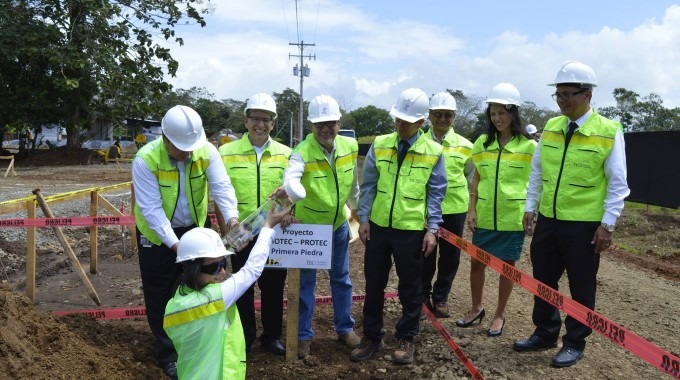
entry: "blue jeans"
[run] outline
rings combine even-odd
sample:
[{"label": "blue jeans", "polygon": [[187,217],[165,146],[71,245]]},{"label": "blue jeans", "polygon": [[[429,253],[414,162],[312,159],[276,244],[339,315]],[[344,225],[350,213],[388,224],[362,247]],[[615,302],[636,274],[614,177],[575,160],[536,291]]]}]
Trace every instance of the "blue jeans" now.
[{"label": "blue jeans", "polygon": [[[349,274],[349,230],[348,223],[346,222],[334,231],[331,264],[329,272],[335,330],[340,336],[353,331],[355,322],[351,315],[352,305],[352,286]],[[312,324],[315,302],[316,270],[310,269],[301,269],[300,277],[299,315],[298,334],[298,340],[311,340],[314,335]]]}]

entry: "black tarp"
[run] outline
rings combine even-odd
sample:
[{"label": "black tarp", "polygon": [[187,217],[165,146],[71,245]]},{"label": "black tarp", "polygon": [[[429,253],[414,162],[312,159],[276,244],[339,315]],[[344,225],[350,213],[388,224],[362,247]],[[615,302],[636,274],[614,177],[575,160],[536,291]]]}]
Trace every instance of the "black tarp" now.
[{"label": "black tarp", "polygon": [[628,182],[631,193],[625,200],[677,209],[680,205],[680,160],[676,160],[676,155],[680,156],[680,131],[661,131],[653,132],[625,133]]}]

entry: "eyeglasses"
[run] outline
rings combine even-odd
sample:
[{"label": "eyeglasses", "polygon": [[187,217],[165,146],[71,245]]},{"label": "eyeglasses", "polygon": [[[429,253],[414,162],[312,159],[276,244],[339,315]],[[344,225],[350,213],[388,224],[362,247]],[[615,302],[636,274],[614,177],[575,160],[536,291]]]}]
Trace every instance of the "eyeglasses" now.
[{"label": "eyeglasses", "polygon": [[570,93],[555,93],[551,95],[552,99],[556,101],[558,100],[567,101],[569,100],[576,95],[586,92],[589,89],[584,89]]},{"label": "eyeglasses", "polygon": [[252,117],[248,116],[248,119],[255,124],[259,124],[261,121],[263,124],[267,124],[271,122],[273,120],[270,118],[264,118]]},{"label": "eyeglasses", "polygon": [[439,119],[443,117],[446,119],[450,119],[454,118],[455,114],[456,113],[450,112],[430,112],[430,116],[431,114],[435,119]]},{"label": "eyeglasses", "polygon": [[215,275],[219,274],[222,270],[226,268],[227,264],[227,259],[228,258],[224,257],[220,261],[205,265],[201,265],[201,272],[210,275]]},{"label": "eyeglasses", "polygon": [[319,129],[328,128],[333,128],[337,125],[337,121],[329,121],[327,122],[323,122],[315,123],[314,126]]}]

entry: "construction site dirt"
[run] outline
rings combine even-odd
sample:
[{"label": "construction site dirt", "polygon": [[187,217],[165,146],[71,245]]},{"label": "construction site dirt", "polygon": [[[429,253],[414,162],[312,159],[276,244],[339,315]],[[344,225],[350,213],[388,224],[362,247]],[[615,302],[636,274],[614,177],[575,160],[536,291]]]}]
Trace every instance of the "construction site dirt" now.
[{"label": "construction site dirt", "polygon": [[[25,297],[27,237],[25,227],[0,228],[0,379],[160,379],[164,376],[152,358],[152,337],[144,317],[101,320],[82,314],[56,315],[54,311],[138,308],[144,305],[136,252],[132,250],[129,230],[120,226],[99,227],[97,274],[89,272],[90,243],[88,227],[63,227],[65,234],[101,301],[101,307],[95,304],[51,228],[38,228],[35,303]],[[625,212],[614,235],[614,247],[603,253],[598,279],[597,311],[618,324],[676,355],[680,354],[680,220],[677,213],[666,213],[662,217],[651,212],[635,214],[636,221],[627,220]],[[454,322],[470,308],[469,271],[471,257],[464,253],[448,302],[453,317],[438,320],[485,379],[642,379],[671,378],[597,332],[589,337],[584,359],[573,367],[558,369],[548,366],[557,349],[532,353],[519,353],[512,350],[512,341],[530,336],[534,327],[531,321],[533,295],[516,285],[506,311],[507,324],[501,337],[487,337],[488,320],[469,328],[457,328]],[[247,358],[247,379],[470,379],[471,375],[430,320],[421,321],[414,363],[410,365],[392,365],[391,354],[396,348],[394,327],[401,313],[399,301],[395,298],[385,302],[385,348],[368,361],[356,363],[350,361],[350,349],[340,342],[334,329],[332,307],[326,304],[317,305],[313,325],[315,333],[310,356],[303,360],[286,361],[284,357],[265,352],[257,343]],[[68,161],[56,166],[41,165],[58,161],[46,156],[16,163],[17,177],[0,178],[0,202],[27,197],[38,187],[44,196],[96,187],[103,187],[130,181],[130,163],[88,164],[84,153],[78,153],[78,162]],[[364,295],[363,244],[357,240],[350,245],[350,271],[355,294]],[[90,196],[51,205],[55,217],[90,216]],[[499,275],[488,268],[484,299],[488,315],[495,307]],[[101,194],[117,209],[130,214],[129,187]],[[319,270],[317,288],[318,296],[330,296],[328,274]],[[531,274],[527,237],[523,254],[516,267],[525,273]],[[362,301],[357,301],[353,308],[357,334],[362,335]],[[1,215],[0,219],[26,218],[26,211],[19,210]],[[397,292],[397,278],[393,268],[386,292]],[[652,225],[642,237],[637,231],[644,226],[644,214]],[[560,284],[560,291],[569,294],[566,276]],[[100,215],[110,215],[104,208]]]}]

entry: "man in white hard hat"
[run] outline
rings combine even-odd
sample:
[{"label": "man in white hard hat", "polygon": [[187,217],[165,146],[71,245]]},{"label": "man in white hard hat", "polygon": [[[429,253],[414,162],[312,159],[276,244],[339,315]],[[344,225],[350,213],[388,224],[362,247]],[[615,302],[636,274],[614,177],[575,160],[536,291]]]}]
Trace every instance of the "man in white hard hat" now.
[{"label": "man in white hard hat", "polygon": [[[355,139],[338,135],[341,113],[337,100],[327,95],[319,95],[309,102],[308,119],[312,124],[312,133],[294,149],[289,161],[289,167],[284,174],[284,185],[290,181],[301,182],[306,191],[306,198],[295,205],[294,218],[306,224],[319,224],[332,225],[334,230],[331,268],[329,272],[331,291],[333,300],[334,324],[339,340],[353,348],[359,345],[360,339],[354,332],[354,320],[351,314],[352,306],[352,285],[349,275],[349,228],[344,204],[349,203],[351,215],[355,220],[359,194],[358,177],[356,166],[358,154],[358,145]],[[314,335],[312,327],[315,299],[316,270],[304,269],[300,271],[300,291],[298,337],[298,357],[303,358],[309,355],[311,343]],[[290,221],[284,220],[283,225]]]},{"label": "man in white hard hat", "polygon": [[[434,141],[442,145],[448,185],[447,191],[441,207],[443,222],[440,226],[457,235],[462,236],[464,228],[469,199],[468,186],[474,167],[471,159],[472,151],[472,143],[454,131],[453,124],[457,107],[455,99],[449,92],[441,92],[434,95],[430,100],[429,117],[432,127],[423,137]],[[422,281],[425,304],[438,318],[447,318],[451,316],[448,307],[448,297],[460,263],[460,249],[444,240],[438,240],[439,247],[438,254],[436,250],[424,260]],[[420,319],[425,320],[426,314],[421,311]],[[436,270],[437,275],[436,282],[431,284]]]},{"label": "man in white hard hat", "polygon": [[[533,236],[531,247],[531,258],[534,278],[554,289],[558,289],[558,283],[565,270],[568,276],[570,292],[573,299],[591,310],[595,305],[597,275],[601,253],[610,246],[617,218],[621,215],[625,198],[630,192],[627,184],[625,147],[621,124],[598,114],[590,105],[597,79],[593,70],[585,64],[575,61],[567,61],[558,72],[555,81],[548,86],[555,86],[554,97],[563,116],[550,119],[546,124],[533,157],[523,224],[526,233]],[[562,324],[558,308],[535,296],[532,318],[536,328],[529,338],[516,341],[512,347],[517,351],[532,351],[556,348]],[[565,321],[566,333],[562,338],[563,345],[552,361],[553,367],[567,367],[573,365],[583,357],[587,337],[593,330],[568,315]],[[534,228],[533,223],[537,213],[538,219]]]},{"label": "man in white hard hat", "polygon": [[139,262],[148,322],[155,339],[154,357],[167,375],[176,378],[176,366],[177,354],[163,327],[163,316],[167,302],[172,297],[173,287],[182,272],[182,266],[175,262],[179,238],[195,226],[203,227],[208,223],[208,188],[221,212],[228,218],[230,228],[238,225],[238,213],[235,193],[216,147],[206,141],[201,118],[191,107],[178,105],[168,110],[161,122],[163,137],[143,146],[137,153],[132,165],[132,180],[135,199],[134,211],[137,229]]},{"label": "man in white hard hat", "polygon": [[365,160],[361,188],[361,194],[358,214],[360,219],[359,235],[365,246],[364,268],[366,291],[363,313],[363,326],[364,338],[360,347],[352,351],[350,358],[353,362],[368,360],[384,346],[383,311],[385,292],[393,259],[399,279],[398,287],[399,299],[402,306],[402,315],[396,326],[395,337],[399,343],[392,358],[395,364],[408,364],[414,361],[415,339],[419,331],[419,316],[424,300],[422,286],[423,261],[435,248],[439,225],[442,223],[441,204],[446,193],[447,181],[441,145],[429,139],[423,138],[419,130],[428,114],[429,102],[427,95],[420,89],[410,88],[400,94],[390,113],[395,119],[395,132],[377,137],[370,148]]},{"label": "man in white hard hat", "polygon": [[[291,152],[290,148],[270,138],[270,133],[276,124],[277,113],[275,100],[269,94],[259,93],[253,95],[247,100],[243,122],[248,132],[240,139],[221,146],[219,151],[228,174],[232,180],[238,201],[239,216],[248,216],[264,203],[269,195],[281,185],[284,171],[288,166],[288,158]],[[283,312],[283,296],[287,271],[284,269],[266,268],[257,281],[260,290],[262,327],[263,331],[260,337],[261,346],[267,351],[280,355],[285,354],[285,348],[281,341]],[[245,337],[246,351],[249,352],[256,337],[256,324],[254,286],[252,286],[236,301]],[[238,271],[245,265],[256,242],[254,238],[249,244],[231,257],[234,271]]]},{"label": "man in white hard hat", "polygon": [[526,132],[537,142],[538,142],[540,138],[540,134],[537,129],[533,124],[530,124],[526,126]]}]

